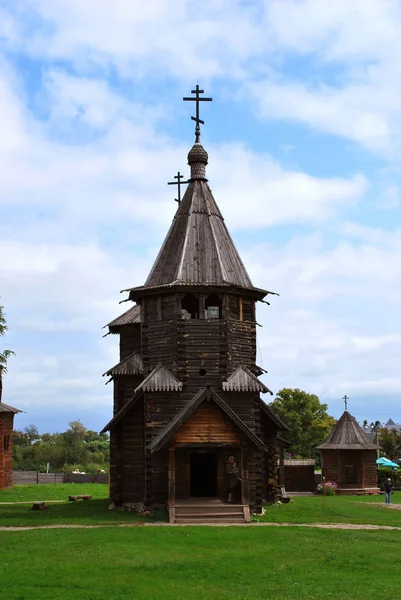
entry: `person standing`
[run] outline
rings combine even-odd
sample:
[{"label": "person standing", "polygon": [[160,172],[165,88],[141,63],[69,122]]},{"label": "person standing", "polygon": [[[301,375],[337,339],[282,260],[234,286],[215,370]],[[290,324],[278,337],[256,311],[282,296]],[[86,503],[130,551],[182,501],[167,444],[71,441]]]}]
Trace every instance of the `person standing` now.
[{"label": "person standing", "polygon": [[233,502],[233,496],[238,480],[238,469],[234,457],[230,456],[227,463],[226,468],[227,485],[228,495],[228,502],[231,503]]},{"label": "person standing", "polygon": [[385,504],[388,505],[391,503],[391,499],[392,487],[393,486],[391,478],[388,478],[386,482],[384,483],[385,499]]}]

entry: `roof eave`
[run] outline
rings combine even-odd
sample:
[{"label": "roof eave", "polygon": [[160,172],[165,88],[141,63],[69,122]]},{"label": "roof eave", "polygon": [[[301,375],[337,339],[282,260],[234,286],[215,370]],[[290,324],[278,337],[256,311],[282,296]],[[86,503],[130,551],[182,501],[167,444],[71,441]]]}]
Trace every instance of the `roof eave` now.
[{"label": "roof eave", "polygon": [[15,414],[19,413],[23,413],[26,412],[22,410],[17,408],[10,405],[8,405],[2,402],[0,402],[0,412],[12,413]]},{"label": "roof eave", "polygon": [[259,288],[242,286],[229,282],[222,283],[208,282],[191,283],[174,281],[172,283],[154,286],[140,286],[121,290],[121,293],[129,292],[128,301],[139,301],[143,296],[166,292],[173,292],[185,289],[201,289],[207,287],[212,291],[214,290],[226,290],[232,293],[245,293],[252,296],[257,300],[261,300],[268,295],[279,295],[278,293]]}]

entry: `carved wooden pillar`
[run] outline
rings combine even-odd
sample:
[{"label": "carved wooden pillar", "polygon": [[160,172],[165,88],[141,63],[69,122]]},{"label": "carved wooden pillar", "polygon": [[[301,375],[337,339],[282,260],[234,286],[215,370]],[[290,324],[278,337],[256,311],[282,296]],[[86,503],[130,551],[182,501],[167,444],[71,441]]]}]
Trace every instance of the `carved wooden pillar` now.
[{"label": "carved wooden pillar", "polygon": [[171,446],[169,449],[169,464],[168,468],[169,498],[169,522],[172,523],[175,521],[175,493],[176,495],[175,486],[175,447]]},{"label": "carved wooden pillar", "polygon": [[241,488],[242,494],[242,501],[244,516],[246,522],[250,522],[249,499],[249,490],[248,467],[247,446],[242,446],[241,462],[242,482]]}]

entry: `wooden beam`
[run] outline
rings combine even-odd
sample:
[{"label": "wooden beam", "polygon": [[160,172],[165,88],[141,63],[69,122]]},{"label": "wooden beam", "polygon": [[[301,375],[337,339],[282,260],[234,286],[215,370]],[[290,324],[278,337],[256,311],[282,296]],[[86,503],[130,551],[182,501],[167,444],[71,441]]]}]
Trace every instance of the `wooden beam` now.
[{"label": "wooden beam", "polygon": [[175,447],[171,446],[169,449],[169,466],[168,471],[169,493],[169,522],[174,524],[175,520],[175,493],[176,495],[175,488]]}]

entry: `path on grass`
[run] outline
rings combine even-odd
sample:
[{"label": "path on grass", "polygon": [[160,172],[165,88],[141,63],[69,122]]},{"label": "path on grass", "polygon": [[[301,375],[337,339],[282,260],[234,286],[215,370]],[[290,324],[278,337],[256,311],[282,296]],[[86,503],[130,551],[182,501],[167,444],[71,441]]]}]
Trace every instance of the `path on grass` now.
[{"label": "path on grass", "polygon": [[19,526],[0,527],[0,532],[11,531],[15,532],[20,531],[26,531],[52,529],[96,529],[110,527],[118,527],[122,528],[143,526],[152,527],[185,527],[189,526],[234,527],[302,527],[326,529],[353,530],[396,530],[401,531],[401,527],[380,525],[343,523],[277,523],[265,522],[243,523],[223,523],[219,524],[213,523],[194,523],[180,524],[139,522],[134,523],[89,525],[71,524],[58,524],[38,526]]}]

